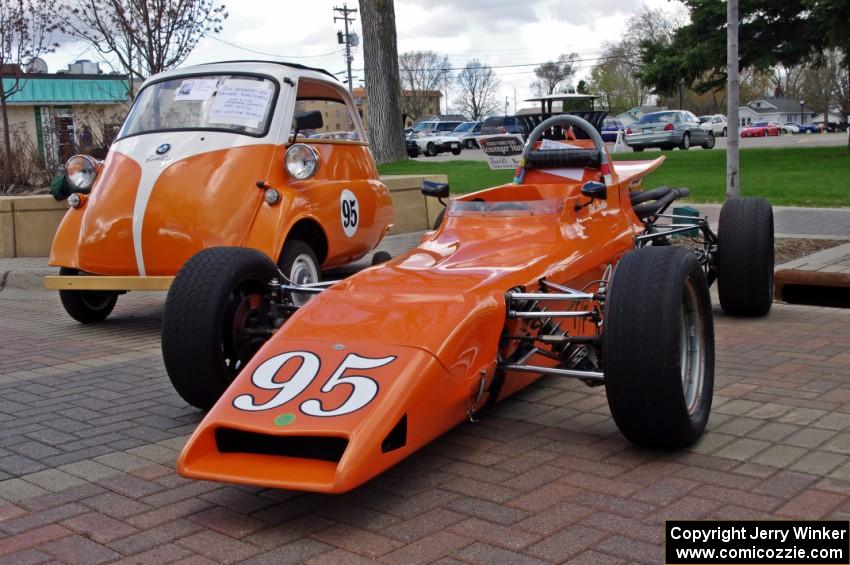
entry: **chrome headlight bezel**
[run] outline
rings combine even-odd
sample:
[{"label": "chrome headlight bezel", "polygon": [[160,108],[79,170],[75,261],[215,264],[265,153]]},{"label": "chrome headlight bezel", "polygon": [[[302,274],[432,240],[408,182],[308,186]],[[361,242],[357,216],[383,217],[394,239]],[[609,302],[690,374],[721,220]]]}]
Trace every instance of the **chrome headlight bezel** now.
[{"label": "chrome headlight bezel", "polygon": [[311,146],[301,143],[296,143],[289,147],[285,156],[285,167],[290,176],[297,180],[305,180],[313,176],[317,171],[319,167],[319,153]]},{"label": "chrome headlight bezel", "polygon": [[78,155],[71,156],[67,161],[64,168],[64,174],[69,185],[75,190],[85,192],[91,190],[98,173],[98,164],[95,159],[87,155]]}]

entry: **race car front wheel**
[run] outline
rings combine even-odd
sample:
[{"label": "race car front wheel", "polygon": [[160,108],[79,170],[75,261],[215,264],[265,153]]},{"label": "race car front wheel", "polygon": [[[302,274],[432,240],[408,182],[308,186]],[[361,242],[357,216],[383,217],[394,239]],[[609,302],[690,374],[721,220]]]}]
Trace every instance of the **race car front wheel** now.
[{"label": "race car front wheel", "polygon": [[711,408],[714,377],[714,335],[711,305],[705,273],[693,252],[677,246],[641,248],[628,253],[618,263],[607,291],[603,317],[602,358],[608,404],[618,428],[632,443],[652,447],[686,447],[696,442],[704,431]]},{"label": "race car front wheel", "polygon": [[169,378],[180,396],[191,405],[204,410],[211,408],[234,378],[278,325],[270,308],[269,282],[278,275],[277,267],[269,257],[257,250],[235,247],[207,248],[190,258],[178,272],[168,292],[162,320],[161,342],[164,362]]},{"label": "race car front wheel", "polygon": [[[105,291],[71,290],[60,290],[59,294],[61,303],[68,314],[80,323],[86,324],[100,322],[107,318],[116,305],[118,293]],[[79,274],[78,269],[60,267],[60,276],[75,276]]]},{"label": "race car front wheel", "polygon": [[772,207],[764,198],[733,198],[726,201],[721,209],[719,220],[718,245],[716,260],[719,299],[723,310],[730,315],[760,316],[768,313],[772,305],[774,277],[774,228]]}]

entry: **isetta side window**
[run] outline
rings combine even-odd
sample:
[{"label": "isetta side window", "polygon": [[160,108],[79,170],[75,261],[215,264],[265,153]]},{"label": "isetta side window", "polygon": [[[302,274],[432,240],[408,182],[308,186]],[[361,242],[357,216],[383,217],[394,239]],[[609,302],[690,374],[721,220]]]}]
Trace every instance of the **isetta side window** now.
[{"label": "isetta side window", "polygon": [[[322,127],[311,130],[298,132],[299,139],[305,138],[316,141],[325,140],[358,141],[365,141],[358,129],[350,106],[337,90],[328,85],[307,80],[302,80],[299,84],[296,98],[295,115],[305,112],[319,111],[322,116]],[[292,135],[295,130],[295,117],[290,131]]]},{"label": "isetta side window", "polygon": [[122,138],[145,133],[180,130],[218,130],[260,137],[267,133],[271,120],[278,87],[277,82],[267,76],[232,75],[202,75],[176,78],[153,83],[140,92],[119,135]]}]

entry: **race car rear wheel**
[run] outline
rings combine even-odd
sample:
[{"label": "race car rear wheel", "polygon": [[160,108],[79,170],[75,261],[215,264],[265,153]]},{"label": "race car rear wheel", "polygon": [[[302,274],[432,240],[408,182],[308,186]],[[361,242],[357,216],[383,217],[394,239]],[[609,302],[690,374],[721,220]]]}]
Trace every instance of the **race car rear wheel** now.
[{"label": "race car rear wheel", "polygon": [[695,255],[680,246],[640,248],[625,255],[617,266],[607,292],[603,318],[602,355],[608,404],[617,426],[629,440],[639,445],[655,447],[686,447],[698,440],[705,428],[711,408],[714,377],[714,335],[711,305],[705,274]]},{"label": "race car rear wheel", "polygon": [[269,282],[278,275],[274,261],[258,250],[235,247],[207,248],[190,258],[178,272],[168,292],[162,320],[161,342],[164,362],[169,378],[180,396],[191,405],[204,410],[211,408],[235,377],[277,326],[269,307]]},{"label": "race car rear wheel", "polygon": [[726,201],[720,211],[718,237],[718,248],[716,261],[719,297],[722,308],[727,314],[753,316],[760,316],[768,313],[772,305],[774,277],[774,229],[772,207],[764,198],[734,198]]},{"label": "race car rear wheel", "polygon": [[[68,314],[80,323],[86,324],[100,322],[107,318],[116,305],[118,293],[106,291],[72,290],[60,290],[59,294],[61,303]],[[79,274],[78,269],[60,267],[60,276],[75,276]]]}]

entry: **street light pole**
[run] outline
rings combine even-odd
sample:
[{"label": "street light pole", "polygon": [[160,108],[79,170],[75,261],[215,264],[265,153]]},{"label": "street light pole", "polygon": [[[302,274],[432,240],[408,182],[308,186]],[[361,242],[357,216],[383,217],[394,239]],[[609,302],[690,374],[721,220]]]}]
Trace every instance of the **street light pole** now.
[{"label": "street light pole", "polygon": [[804,106],[805,102],[804,100],[800,100],[800,123],[803,124],[804,122]]},{"label": "street light pole", "polygon": [[739,83],[738,38],[738,19],[739,15],[738,0],[728,0],[727,7],[727,114],[727,130],[728,135],[726,155],[727,159],[727,177],[726,194],[727,198],[740,196],[739,153]]}]

